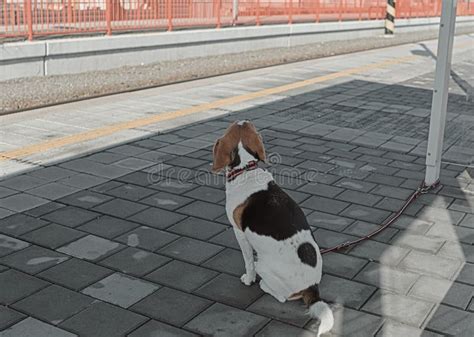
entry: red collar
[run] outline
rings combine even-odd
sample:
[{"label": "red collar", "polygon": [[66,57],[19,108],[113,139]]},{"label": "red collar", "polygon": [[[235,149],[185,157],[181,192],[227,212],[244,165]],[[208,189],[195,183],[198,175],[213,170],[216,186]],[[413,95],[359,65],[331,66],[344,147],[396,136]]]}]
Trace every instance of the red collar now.
[{"label": "red collar", "polygon": [[237,177],[246,171],[250,171],[255,169],[258,168],[257,161],[250,161],[247,165],[242,168],[235,169],[228,172],[226,178],[227,178],[227,182],[231,182],[232,181]]}]

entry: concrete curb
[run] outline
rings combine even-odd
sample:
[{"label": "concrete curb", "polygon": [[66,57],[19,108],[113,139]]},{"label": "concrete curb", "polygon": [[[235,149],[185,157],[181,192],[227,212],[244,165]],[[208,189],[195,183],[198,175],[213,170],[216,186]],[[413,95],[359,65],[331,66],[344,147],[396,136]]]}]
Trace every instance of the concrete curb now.
[{"label": "concrete curb", "polygon": [[[111,69],[120,67],[147,64],[164,61],[240,52],[244,52],[300,45],[365,37],[380,36],[383,32],[383,20],[366,21],[338,22],[312,24],[277,25],[254,27],[237,27],[218,30],[198,30],[152,33],[129,34],[125,35],[59,39],[29,42],[6,43],[0,46],[0,81],[22,77],[68,74]],[[439,18],[424,18],[397,20],[397,31],[401,33],[414,32],[438,29]],[[459,17],[457,20],[460,27],[474,26],[473,17]]]}]

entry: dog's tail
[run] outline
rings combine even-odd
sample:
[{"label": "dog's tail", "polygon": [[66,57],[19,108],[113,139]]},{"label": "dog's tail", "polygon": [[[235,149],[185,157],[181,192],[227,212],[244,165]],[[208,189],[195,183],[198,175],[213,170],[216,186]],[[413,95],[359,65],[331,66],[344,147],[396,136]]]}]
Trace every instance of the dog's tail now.
[{"label": "dog's tail", "polygon": [[331,309],[328,304],[321,300],[319,293],[319,289],[317,284],[306,289],[302,292],[302,296],[305,303],[308,307],[308,314],[314,319],[318,319],[320,322],[317,334],[318,336],[323,333],[329,332],[332,328],[334,324],[334,317]]}]

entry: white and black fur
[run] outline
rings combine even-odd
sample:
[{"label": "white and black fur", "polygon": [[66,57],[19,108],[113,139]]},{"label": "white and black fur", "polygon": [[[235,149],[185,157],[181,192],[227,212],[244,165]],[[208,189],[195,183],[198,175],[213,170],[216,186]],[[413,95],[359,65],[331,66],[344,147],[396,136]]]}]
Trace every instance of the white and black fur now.
[{"label": "white and black fur", "polygon": [[[319,248],[315,241],[305,216],[303,212],[296,202],[275,183],[271,173],[261,168],[257,168],[249,171],[244,171],[233,179],[226,182],[226,209],[227,215],[233,227],[244,258],[246,272],[240,279],[246,286],[255,282],[257,273],[261,279],[259,284],[262,290],[282,302],[303,297],[305,301],[309,306],[309,315],[320,320],[318,335],[327,332],[332,328],[334,320],[330,307],[320,299],[318,286],[322,276],[322,260]],[[244,169],[248,163],[257,160],[263,160],[256,153],[239,141],[238,145],[232,152],[232,160],[226,168],[227,174],[238,169]],[[234,212],[238,206],[243,207],[239,224],[235,221]],[[244,127],[248,121],[236,123],[238,127]],[[257,252],[257,262],[254,258],[253,250]]]}]

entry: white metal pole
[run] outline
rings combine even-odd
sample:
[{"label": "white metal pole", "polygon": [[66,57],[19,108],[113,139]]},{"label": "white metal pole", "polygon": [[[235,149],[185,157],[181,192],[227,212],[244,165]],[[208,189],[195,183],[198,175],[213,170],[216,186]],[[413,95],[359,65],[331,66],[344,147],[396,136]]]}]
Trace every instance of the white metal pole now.
[{"label": "white metal pole", "polygon": [[238,10],[239,0],[233,0],[233,11],[232,9],[233,17],[233,25],[235,25],[237,21],[238,17]]},{"label": "white metal pole", "polygon": [[431,110],[430,126],[427,149],[425,183],[427,185],[432,185],[439,179],[445,130],[449,85],[451,66],[451,62],[456,16],[457,0],[442,0],[442,10],[439,34],[436,65],[435,79]]}]

